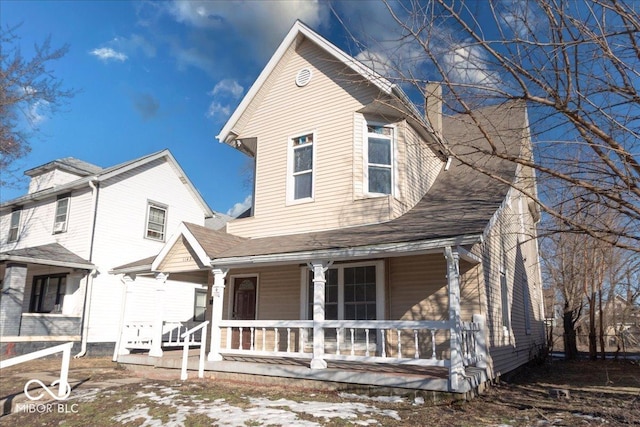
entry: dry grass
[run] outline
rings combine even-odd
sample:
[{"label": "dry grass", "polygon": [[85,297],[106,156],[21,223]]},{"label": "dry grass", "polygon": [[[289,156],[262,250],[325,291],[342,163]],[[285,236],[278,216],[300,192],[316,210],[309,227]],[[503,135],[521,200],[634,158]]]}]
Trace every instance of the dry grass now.
[{"label": "dry grass", "polygon": [[[411,397],[398,403],[364,400],[329,391],[299,389],[292,385],[274,386],[206,380],[191,380],[184,382],[159,377],[143,378],[130,384],[103,386],[95,397],[75,400],[78,404],[76,413],[17,413],[0,419],[0,424],[26,426],[149,425],[151,419],[163,424],[170,424],[178,418],[184,426],[223,425],[225,420],[202,413],[203,409],[224,403],[245,412],[253,407],[250,398],[261,398],[284,403],[276,408],[293,411],[300,422],[313,422],[325,426],[345,426],[373,419],[380,425],[400,426],[495,426],[598,425],[621,426],[640,425],[640,365],[627,361],[586,361],[572,362],[556,361],[524,370],[516,377],[493,386],[483,395],[468,402],[448,402],[431,403],[429,393],[422,395],[426,403],[416,405]],[[97,383],[137,375],[115,365],[107,359],[80,359],[72,361],[70,377],[82,382],[71,394],[80,395]],[[372,406],[381,411],[347,419],[337,417],[320,418],[311,413],[291,409],[291,402],[308,402],[312,401],[338,405],[350,402]],[[21,390],[25,381],[25,371],[56,374],[60,361],[44,360],[4,370],[0,379],[0,398]],[[570,394],[570,399],[558,399],[549,395],[549,389],[568,389]],[[239,425],[267,425],[257,416],[245,421]],[[128,413],[135,414],[126,418],[117,419]],[[401,421],[389,415],[396,414]]]}]

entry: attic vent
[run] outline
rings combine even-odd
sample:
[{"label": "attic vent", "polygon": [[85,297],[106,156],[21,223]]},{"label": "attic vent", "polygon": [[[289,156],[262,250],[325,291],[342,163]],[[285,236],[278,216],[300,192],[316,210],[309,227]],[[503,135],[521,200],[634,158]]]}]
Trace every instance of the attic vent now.
[{"label": "attic vent", "polygon": [[307,85],[310,81],[312,76],[312,71],[308,68],[303,68],[297,73],[295,82],[297,86],[302,87]]}]

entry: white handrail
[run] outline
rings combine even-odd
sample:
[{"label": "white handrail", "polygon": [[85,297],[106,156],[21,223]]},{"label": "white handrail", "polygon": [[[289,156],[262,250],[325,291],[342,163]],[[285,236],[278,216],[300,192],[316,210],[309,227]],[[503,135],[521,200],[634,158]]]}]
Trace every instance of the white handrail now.
[{"label": "white handrail", "polygon": [[[183,339],[183,356],[181,370],[181,380],[185,381],[188,377],[187,368],[189,345],[199,345],[200,347],[198,378],[203,378],[204,374],[204,360],[206,344],[207,326],[210,321],[206,321],[184,332],[181,336]],[[191,339],[192,335],[199,330],[202,330],[200,343],[192,342]]]},{"label": "white handrail", "polygon": [[0,369],[9,367],[60,352],[63,353],[59,383],[58,396],[62,398],[66,394],[68,385],[68,376],[71,350],[73,346],[73,341],[60,345],[19,356],[13,358],[0,361]]}]

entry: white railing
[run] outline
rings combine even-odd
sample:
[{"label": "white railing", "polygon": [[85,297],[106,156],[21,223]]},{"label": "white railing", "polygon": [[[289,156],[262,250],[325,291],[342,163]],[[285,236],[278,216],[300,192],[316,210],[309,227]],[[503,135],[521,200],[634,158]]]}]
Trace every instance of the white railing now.
[{"label": "white railing", "polygon": [[[325,334],[323,358],[329,360],[356,361],[367,363],[386,363],[449,367],[449,360],[442,356],[448,348],[448,333],[450,326],[449,321],[368,321],[329,320],[320,322]],[[220,346],[221,353],[232,355],[247,355],[309,358],[313,357],[312,346],[313,321],[273,321],[223,320],[218,324],[227,334]],[[438,347],[444,347],[438,356]]]},{"label": "white railing", "polygon": [[461,327],[461,355],[463,360],[464,366],[468,366],[475,365],[481,358],[480,351],[478,350],[477,341],[478,334],[481,330],[479,323],[471,322],[462,322]]},{"label": "white railing", "polygon": [[[18,364],[34,360],[43,357],[51,355],[59,352],[63,352],[60,374],[58,390],[58,397],[63,398],[68,395],[70,388],[68,381],[69,366],[71,350],[73,346],[73,342],[67,343],[12,358],[0,361],[0,369],[6,368]],[[52,385],[55,385],[55,381]]]},{"label": "white railing", "polygon": [[[151,349],[153,338],[154,321],[135,321],[124,324],[122,334],[122,342],[121,347],[125,349],[138,349],[147,350]],[[163,322],[162,339],[162,347],[182,346],[183,342],[182,337],[187,330],[187,326],[180,322]]]},{"label": "white railing", "polygon": [[[181,370],[181,380],[185,380],[188,378],[187,369],[189,346],[200,346],[199,359],[198,377],[203,379],[204,373],[205,351],[206,346],[207,326],[210,322],[206,321],[186,331],[179,337],[183,339],[183,356]],[[195,341],[194,333],[201,331],[200,337],[201,335],[200,341]]]}]

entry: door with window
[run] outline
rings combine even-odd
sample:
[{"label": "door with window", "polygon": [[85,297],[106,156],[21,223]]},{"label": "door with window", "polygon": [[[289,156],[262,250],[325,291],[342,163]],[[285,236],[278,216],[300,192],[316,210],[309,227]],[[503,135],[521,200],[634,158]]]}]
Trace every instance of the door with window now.
[{"label": "door with window", "polygon": [[[257,282],[257,277],[253,277],[237,277],[233,279],[233,305],[232,320],[256,320],[256,304]],[[244,328],[242,335],[242,349],[249,349],[251,344],[250,329]],[[238,349],[240,342],[240,331],[234,328],[232,338],[232,348]]]}]

